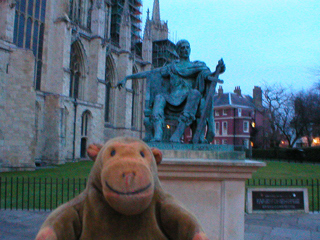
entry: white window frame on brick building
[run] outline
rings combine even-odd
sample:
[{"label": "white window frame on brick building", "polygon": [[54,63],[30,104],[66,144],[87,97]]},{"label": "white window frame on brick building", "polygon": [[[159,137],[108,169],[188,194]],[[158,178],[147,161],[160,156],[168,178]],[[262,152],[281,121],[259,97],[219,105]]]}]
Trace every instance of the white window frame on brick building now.
[{"label": "white window frame on brick building", "polygon": [[228,133],[228,122],[224,121],[223,123],[222,121],[222,135],[227,135]]},{"label": "white window frame on brick building", "polygon": [[243,131],[244,133],[248,133],[249,131],[249,121],[244,121],[243,124]]},{"label": "white window frame on brick building", "polygon": [[226,116],[227,114],[227,109],[223,109],[223,115]]},{"label": "white window frame on brick building", "polygon": [[215,110],[215,116],[219,116],[219,110]]},{"label": "white window frame on brick building", "polygon": [[238,108],[238,116],[241,117],[242,115],[242,108]]},{"label": "white window frame on brick building", "polygon": [[220,123],[219,122],[215,122],[215,135],[218,136],[220,135]]},{"label": "white window frame on brick building", "polygon": [[249,143],[250,143],[249,139],[244,139],[243,142],[243,146],[247,149],[249,149]]}]

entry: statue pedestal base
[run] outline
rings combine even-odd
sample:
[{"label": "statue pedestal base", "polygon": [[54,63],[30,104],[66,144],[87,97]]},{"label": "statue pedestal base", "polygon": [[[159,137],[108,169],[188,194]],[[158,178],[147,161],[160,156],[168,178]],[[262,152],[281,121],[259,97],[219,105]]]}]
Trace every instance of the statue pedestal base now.
[{"label": "statue pedestal base", "polygon": [[188,209],[196,215],[210,240],[244,240],[244,221],[245,199],[245,181],[250,178],[257,169],[266,165],[262,162],[246,160],[225,160],[181,159],[164,159],[158,167],[159,176],[164,189],[174,196]]}]

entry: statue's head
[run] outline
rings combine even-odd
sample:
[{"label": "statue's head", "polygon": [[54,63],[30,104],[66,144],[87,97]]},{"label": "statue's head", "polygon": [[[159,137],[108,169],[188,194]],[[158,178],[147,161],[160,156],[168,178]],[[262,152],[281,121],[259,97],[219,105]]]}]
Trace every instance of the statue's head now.
[{"label": "statue's head", "polygon": [[179,40],[176,45],[176,51],[180,58],[189,58],[191,50],[190,45],[190,44],[187,40],[183,39],[181,40]]}]

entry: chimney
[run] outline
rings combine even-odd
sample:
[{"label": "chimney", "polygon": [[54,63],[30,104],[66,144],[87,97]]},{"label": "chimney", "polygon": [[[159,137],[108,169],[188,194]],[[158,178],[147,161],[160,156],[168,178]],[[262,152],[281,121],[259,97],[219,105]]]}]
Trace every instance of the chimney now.
[{"label": "chimney", "polygon": [[235,87],[234,93],[235,93],[239,96],[241,96],[241,91],[240,86],[236,86],[238,87]]},{"label": "chimney", "polygon": [[218,91],[218,97],[222,96],[223,94],[223,89],[221,85],[220,84]]},{"label": "chimney", "polygon": [[256,107],[260,108],[258,107],[262,107],[262,92],[261,87],[255,86],[254,85],[253,94],[253,103]]}]

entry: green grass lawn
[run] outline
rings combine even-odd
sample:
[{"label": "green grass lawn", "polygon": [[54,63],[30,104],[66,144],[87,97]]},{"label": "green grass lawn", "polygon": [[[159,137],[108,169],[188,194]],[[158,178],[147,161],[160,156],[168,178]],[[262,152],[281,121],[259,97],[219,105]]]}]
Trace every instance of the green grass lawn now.
[{"label": "green grass lawn", "polygon": [[[65,202],[73,198],[81,192],[86,187],[86,179],[88,178],[93,161],[82,161],[84,162],[70,163],[62,165],[39,169],[27,172],[14,172],[0,173],[0,208],[10,209],[53,209]],[[289,180],[289,185],[294,186],[302,186],[307,187],[312,194],[309,195],[311,205],[311,209],[317,209],[320,201],[319,187],[320,177],[320,165],[305,164],[297,163],[275,162],[267,162],[267,166],[258,170],[253,176],[251,186],[259,187],[260,183],[260,179],[279,179],[277,180],[268,181],[262,180],[261,183],[268,187],[283,185],[283,182],[287,183],[287,180],[280,183],[280,179],[290,179],[299,180],[298,184]],[[254,182],[258,182],[258,185],[252,184]]]},{"label": "green grass lawn", "polygon": [[82,161],[80,162],[72,163],[68,163],[61,165],[38,169],[34,171],[30,171],[26,172],[25,171],[19,172],[12,172],[0,173],[0,177],[26,177],[35,178],[33,177],[40,178],[83,178],[83,179],[88,177],[92,166],[93,165],[93,161]]},{"label": "green grass lawn", "polygon": [[320,165],[316,165],[307,163],[303,164],[299,163],[275,162],[273,162],[267,161],[267,166],[263,168],[260,168],[257,172],[253,174],[253,178],[259,178],[266,179],[264,178],[270,179],[268,178],[287,179],[308,179],[315,178],[320,179]]},{"label": "green grass lawn", "polygon": [[[260,168],[257,172],[253,174],[253,178],[279,178],[287,179],[316,178],[320,178],[320,165],[308,164],[295,163],[279,162],[267,162],[267,166],[263,168]],[[70,163],[66,163],[66,164],[37,170],[29,172],[14,172],[0,173],[0,177],[27,177],[34,178],[32,177],[51,178],[87,178],[90,172],[93,162],[91,161],[82,161],[84,162]]]}]

